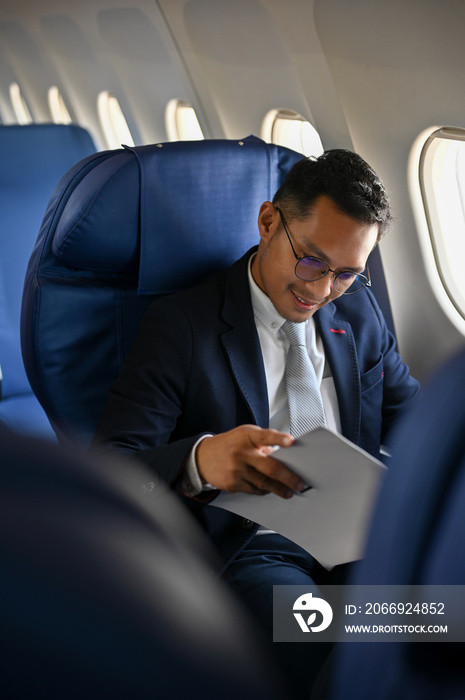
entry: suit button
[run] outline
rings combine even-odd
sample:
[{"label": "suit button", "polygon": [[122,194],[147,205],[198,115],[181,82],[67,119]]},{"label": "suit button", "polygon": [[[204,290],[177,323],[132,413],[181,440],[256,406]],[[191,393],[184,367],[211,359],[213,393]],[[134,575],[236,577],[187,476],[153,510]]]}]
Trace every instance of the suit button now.
[{"label": "suit button", "polygon": [[254,525],[253,521],[252,521],[248,519],[243,519],[242,524],[243,529],[249,529],[253,527]]}]

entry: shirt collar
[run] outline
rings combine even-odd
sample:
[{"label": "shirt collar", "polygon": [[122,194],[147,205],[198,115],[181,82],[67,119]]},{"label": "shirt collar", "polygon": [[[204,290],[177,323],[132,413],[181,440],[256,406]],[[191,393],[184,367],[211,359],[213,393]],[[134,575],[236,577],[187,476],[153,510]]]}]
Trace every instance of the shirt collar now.
[{"label": "shirt collar", "polygon": [[255,254],[250,257],[248,267],[248,276],[253,310],[254,314],[271,333],[276,334],[286,320],[279,314],[269,297],[261,290],[254,280],[251,270],[252,262],[255,256]]}]

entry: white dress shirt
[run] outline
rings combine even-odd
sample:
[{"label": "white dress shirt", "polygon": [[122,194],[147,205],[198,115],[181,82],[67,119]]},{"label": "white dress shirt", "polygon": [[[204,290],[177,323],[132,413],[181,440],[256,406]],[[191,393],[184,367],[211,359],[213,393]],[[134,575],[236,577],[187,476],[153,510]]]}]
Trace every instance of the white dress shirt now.
[{"label": "white dress shirt", "polygon": [[[264,362],[268,394],[270,427],[289,433],[289,416],[285,380],[285,369],[287,355],[290,344],[288,339],[281,327],[286,320],[278,313],[270,299],[258,286],[253,279],[250,261],[249,266],[249,280],[254,317]],[[327,427],[337,432],[341,431],[338,403],[334,383],[329,366],[325,361],[325,354],[322,340],[316,331],[314,319],[311,317],[306,323],[306,335],[307,349],[314,367],[324,406]]]}]

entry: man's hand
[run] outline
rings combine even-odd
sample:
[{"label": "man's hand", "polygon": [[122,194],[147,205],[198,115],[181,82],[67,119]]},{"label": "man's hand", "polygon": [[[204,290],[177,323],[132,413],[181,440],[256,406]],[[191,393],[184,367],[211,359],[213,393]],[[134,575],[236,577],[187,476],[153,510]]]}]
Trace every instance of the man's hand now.
[{"label": "man's hand", "polygon": [[200,475],[206,482],[219,489],[232,493],[237,491],[260,495],[272,492],[283,498],[290,498],[294,491],[301,491],[307,486],[301,479],[283,464],[269,456],[273,451],[274,446],[287,447],[293,444],[294,440],[289,434],[270,429],[263,429],[253,425],[242,425],[230,431],[206,438],[198,446],[196,454],[197,467]]}]

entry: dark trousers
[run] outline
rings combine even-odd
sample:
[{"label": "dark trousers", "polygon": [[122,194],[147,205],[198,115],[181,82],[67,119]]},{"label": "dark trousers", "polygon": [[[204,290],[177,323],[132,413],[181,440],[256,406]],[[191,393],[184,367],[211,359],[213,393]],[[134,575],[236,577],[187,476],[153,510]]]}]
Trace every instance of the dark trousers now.
[{"label": "dark trousers", "polygon": [[224,572],[223,576],[249,610],[263,633],[265,645],[271,657],[280,668],[292,693],[292,700],[309,699],[316,680],[333,646],[329,643],[273,642],[273,585],[305,585],[318,596],[318,585],[336,585],[344,583],[347,573],[348,566],[338,566],[329,572],[316,561],[310,554],[294,543],[278,534],[269,534],[257,535]]}]

